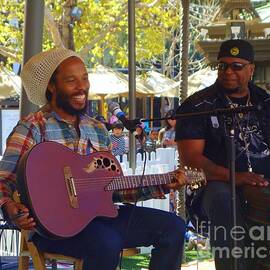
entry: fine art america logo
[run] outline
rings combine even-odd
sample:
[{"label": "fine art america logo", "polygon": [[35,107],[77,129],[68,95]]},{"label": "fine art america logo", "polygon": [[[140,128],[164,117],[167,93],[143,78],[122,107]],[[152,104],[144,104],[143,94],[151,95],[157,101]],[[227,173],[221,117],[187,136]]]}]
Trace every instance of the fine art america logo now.
[{"label": "fine art america logo", "polygon": [[[257,225],[251,226],[247,229],[241,226],[236,226],[232,228],[228,231],[224,226],[211,226],[211,222],[209,221],[207,222],[202,222],[198,228],[197,227],[197,232],[202,235],[206,232],[210,232],[210,227],[211,227],[211,233],[210,242],[220,243],[224,243],[224,245],[212,247],[212,252],[215,257],[222,258],[232,258],[232,257],[237,259],[242,258],[251,258],[264,259],[270,256],[270,226]],[[247,245],[243,245],[244,241],[248,238],[249,240]],[[232,247],[225,246],[225,242],[226,243],[230,243]],[[235,246],[232,244],[236,244]]]}]

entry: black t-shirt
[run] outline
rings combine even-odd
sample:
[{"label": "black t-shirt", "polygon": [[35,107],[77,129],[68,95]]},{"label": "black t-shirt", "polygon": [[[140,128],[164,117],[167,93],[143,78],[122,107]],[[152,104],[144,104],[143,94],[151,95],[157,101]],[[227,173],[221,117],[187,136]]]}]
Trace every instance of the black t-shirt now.
[{"label": "black t-shirt", "polygon": [[[235,130],[236,164],[236,171],[248,171],[248,156],[254,172],[270,177],[270,151],[268,139],[270,138],[270,101],[268,105],[267,102],[270,97],[264,90],[253,85],[250,85],[250,89],[251,97],[250,101],[252,105],[263,104],[263,108],[259,111],[255,110],[244,114],[240,113],[235,116]],[[225,116],[212,113],[205,116],[198,116],[187,119],[178,120],[176,128],[176,140],[193,139],[201,139],[205,140],[205,144],[204,155],[216,164],[228,168],[228,151],[225,127]],[[177,112],[179,114],[191,112],[212,111],[219,108],[225,108],[230,106],[230,102],[221,91],[219,91],[217,83],[207,88],[196,93],[187,99],[179,108]],[[247,104],[247,97],[242,98],[231,98],[231,102],[236,106]]]}]

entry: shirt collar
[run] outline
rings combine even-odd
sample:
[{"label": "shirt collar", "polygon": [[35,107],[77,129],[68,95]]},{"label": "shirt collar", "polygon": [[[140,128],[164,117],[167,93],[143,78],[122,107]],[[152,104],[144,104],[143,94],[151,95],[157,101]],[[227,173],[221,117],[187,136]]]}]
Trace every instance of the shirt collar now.
[{"label": "shirt collar", "polygon": [[[51,109],[51,106],[48,104],[40,109],[46,114],[48,119],[53,118],[57,120],[58,121],[59,121],[67,123],[69,121],[67,121],[61,117],[58,113]],[[84,119],[86,118],[86,114],[83,114],[79,115],[80,122]]]}]

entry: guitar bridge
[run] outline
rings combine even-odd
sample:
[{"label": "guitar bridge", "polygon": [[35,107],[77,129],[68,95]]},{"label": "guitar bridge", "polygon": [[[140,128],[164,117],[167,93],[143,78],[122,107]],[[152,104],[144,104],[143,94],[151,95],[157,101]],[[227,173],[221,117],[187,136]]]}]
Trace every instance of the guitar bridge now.
[{"label": "guitar bridge", "polygon": [[74,179],[72,175],[70,167],[66,166],[64,168],[64,177],[68,193],[68,194],[70,205],[73,208],[79,208],[78,199],[76,189],[74,182]]}]

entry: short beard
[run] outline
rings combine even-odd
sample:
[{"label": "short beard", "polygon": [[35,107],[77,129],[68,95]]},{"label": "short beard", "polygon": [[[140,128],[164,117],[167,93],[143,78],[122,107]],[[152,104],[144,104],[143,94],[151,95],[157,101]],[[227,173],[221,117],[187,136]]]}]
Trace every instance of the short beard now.
[{"label": "short beard", "polygon": [[70,104],[68,100],[68,96],[62,92],[61,91],[57,93],[56,100],[56,106],[62,109],[66,112],[73,116],[77,116],[85,113],[87,108],[87,102],[84,107],[84,108],[78,110],[78,109],[73,108]]},{"label": "short beard", "polygon": [[240,90],[240,87],[232,88],[227,88],[222,85],[218,82],[218,89],[224,93],[224,94],[229,95],[236,93]]}]

